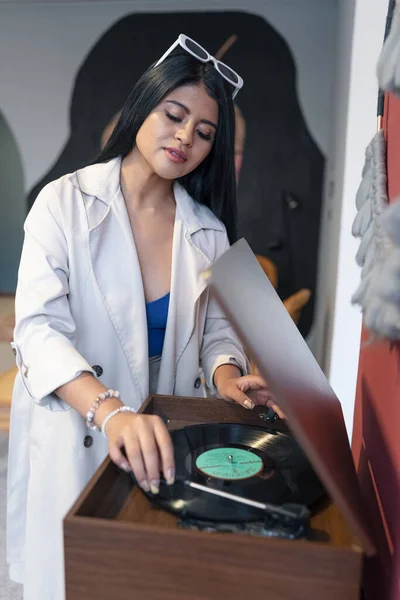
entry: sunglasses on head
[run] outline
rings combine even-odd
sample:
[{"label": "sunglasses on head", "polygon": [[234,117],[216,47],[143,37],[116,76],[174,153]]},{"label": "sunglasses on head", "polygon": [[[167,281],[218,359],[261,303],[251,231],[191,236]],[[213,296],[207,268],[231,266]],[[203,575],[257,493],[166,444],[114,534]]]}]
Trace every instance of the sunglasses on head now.
[{"label": "sunglasses on head", "polygon": [[157,62],[154,66],[157,66],[162,63],[165,59],[179,44],[183,49],[202,62],[207,62],[211,61],[218,72],[225,80],[235,87],[232,97],[233,99],[243,86],[243,79],[233,70],[229,66],[210,55],[205,49],[192,39],[184,34],[180,34],[178,38]]}]

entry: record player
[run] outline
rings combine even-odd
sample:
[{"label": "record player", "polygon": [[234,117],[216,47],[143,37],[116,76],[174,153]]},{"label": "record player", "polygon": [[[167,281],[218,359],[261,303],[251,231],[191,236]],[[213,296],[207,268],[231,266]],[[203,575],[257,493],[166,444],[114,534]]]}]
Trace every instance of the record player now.
[{"label": "record player", "polygon": [[339,402],[245,241],[241,240],[213,265],[212,272],[207,274],[208,282],[274,393],[287,419],[274,421],[266,407],[256,407],[252,412],[216,398],[186,398],[150,395],[140,412],[160,415],[171,431],[177,461],[177,481],[172,488],[162,483],[158,497],[143,493],[129,474],[120,470],[106,458],[63,521],[67,600],[132,600],[237,600],[250,597],[254,600],[358,600],[363,552],[371,556],[375,552],[358,486]]},{"label": "record player", "polygon": [[[281,430],[239,423],[205,423],[182,427],[171,431],[176,467],[176,480],[174,485],[168,485],[161,479],[160,491],[156,496],[149,492],[145,495],[153,505],[178,516],[178,527],[201,531],[226,532],[292,539],[307,539],[309,531],[310,508],[325,496],[325,491],[308,460],[292,435]],[[257,415],[268,423],[268,411],[262,411]]]}]

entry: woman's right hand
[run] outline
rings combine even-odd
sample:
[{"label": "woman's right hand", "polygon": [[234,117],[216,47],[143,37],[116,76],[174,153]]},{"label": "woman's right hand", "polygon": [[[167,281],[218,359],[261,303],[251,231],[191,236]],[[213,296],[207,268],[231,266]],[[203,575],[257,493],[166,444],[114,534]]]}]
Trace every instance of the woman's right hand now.
[{"label": "woman's right hand", "polygon": [[[154,495],[159,492],[160,472],[163,472],[166,481],[169,486],[174,482],[175,474],[175,466],[173,444],[167,428],[159,416],[128,413],[119,413],[110,419],[105,428],[109,443],[109,454],[114,463],[126,471],[132,470],[134,476],[141,488],[146,492],[151,491]],[[122,452],[122,448],[125,448],[126,458]]]}]

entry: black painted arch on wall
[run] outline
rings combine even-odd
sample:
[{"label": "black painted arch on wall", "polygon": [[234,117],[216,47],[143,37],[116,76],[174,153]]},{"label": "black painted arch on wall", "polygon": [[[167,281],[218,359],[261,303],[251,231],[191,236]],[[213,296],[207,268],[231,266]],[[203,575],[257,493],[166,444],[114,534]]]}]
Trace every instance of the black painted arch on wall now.
[{"label": "black painted arch on wall", "polygon": [[[261,17],[240,11],[224,12],[130,14],[112,25],[93,46],[78,71],[70,104],[70,137],[58,158],[28,195],[30,206],[44,184],[89,163],[98,153],[101,136],[107,124],[121,108],[132,86],[148,66],[159,58],[182,31],[195,39],[214,54],[229,37],[235,34],[238,38],[222,58],[243,76],[246,83],[236,100],[246,122],[246,144],[238,191],[239,234],[247,239],[255,253],[268,257],[277,264],[279,275],[278,291],[283,299],[304,286],[315,291],[323,182],[324,158],[307,129],[297,97],[295,65],[289,47],[281,35]],[[314,297],[303,311],[299,327],[304,336],[309,332],[313,319]]]},{"label": "black painted arch on wall", "polygon": [[26,213],[23,164],[21,156],[16,139],[6,118],[0,110],[0,245],[0,293],[7,294],[13,294],[16,288],[18,268],[23,239],[23,225]]}]

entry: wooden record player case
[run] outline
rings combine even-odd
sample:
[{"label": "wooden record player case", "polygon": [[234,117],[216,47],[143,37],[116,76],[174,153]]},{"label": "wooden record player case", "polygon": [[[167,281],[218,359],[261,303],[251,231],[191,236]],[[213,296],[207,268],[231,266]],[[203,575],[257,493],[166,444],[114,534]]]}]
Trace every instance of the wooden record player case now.
[{"label": "wooden record player case", "polygon": [[[133,486],[130,475],[119,470],[107,457],[64,519],[64,539],[67,600],[349,600],[358,600],[362,549],[350,532],[347,524],[334,503],[326,502],[313,517],[311,523],[311,539],[294,541],[259,537],[241,534],[203,532],[180,529],[174,516],[152,506],[140,491]],[[200,399],[152,396],[144,403],[141,412],[160,415],[172,429],[195,423],[241,423],[264,426],[258,414],[266,410],[260,407],[250,411],[214,398]],[[265,424],[269,429],[280,426]]]}]

